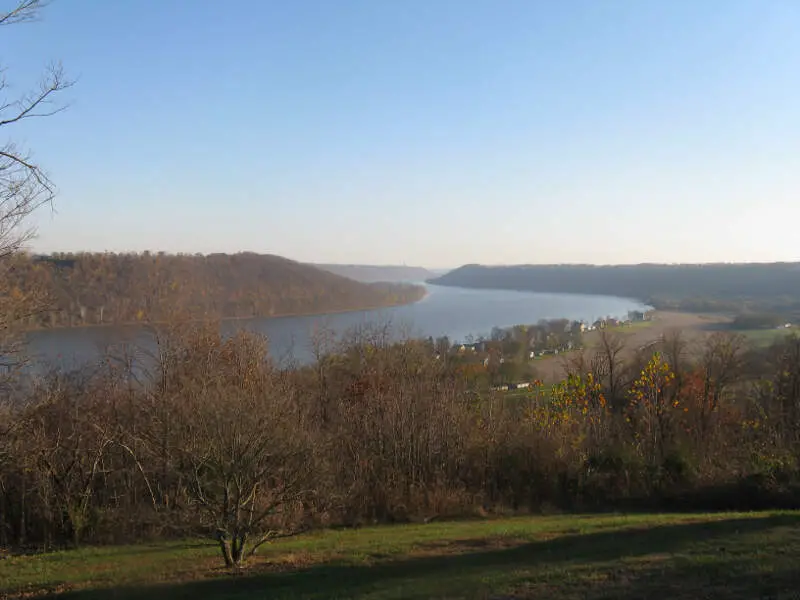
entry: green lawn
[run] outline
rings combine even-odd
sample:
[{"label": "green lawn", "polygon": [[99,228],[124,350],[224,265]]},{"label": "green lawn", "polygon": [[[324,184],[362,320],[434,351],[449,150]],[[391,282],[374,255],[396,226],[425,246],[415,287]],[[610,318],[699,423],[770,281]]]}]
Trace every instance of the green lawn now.
[{"label": "green lawn", "polygon": [[800,589],[800,512],[724,513],[709,515],[562,516],[429,524],[321,532],[276,542],[236,576],[220,568],[216,548],[203,541],[107,548],[95,548],[0,560],[0,597],[28,596],[51,591],[68,598],[219,599],[292,598],[364,598],[377,599],[468,598],[491,599],[530,598],[576,599],[703,598],[799,598]]},{"label": "green lawn", "polygon": [[632,322],[627,325],[622,325],[614,327],[608,328],[613,331],[627,332],[631,332],[639,330],[648,328],[652,326],[653,322],[652,320],[648,320],[644,321],[640,321]]},{"label": "green lawn", "polygon": [[750,342],[759,347],[767,347],[796,330],[790,329],[776,329],[735,330],[732,330],[736,333],[740,333]]}]

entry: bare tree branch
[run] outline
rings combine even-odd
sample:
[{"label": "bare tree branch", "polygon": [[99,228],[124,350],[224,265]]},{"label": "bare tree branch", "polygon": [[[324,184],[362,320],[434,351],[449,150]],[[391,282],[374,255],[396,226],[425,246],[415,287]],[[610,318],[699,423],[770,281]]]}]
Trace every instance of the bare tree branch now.
[{"label": "bare tree branch", "polygon": [[39,11],[50,3],[46,0],[20,0],[16,7],[5,13],[0,13],[0,26],[4,25],[8,25],[34,21],[38,18]]},{"label": "bare tree branch", "polygon": [[[19,148],[9,139],[0,144],[0,313],[0,355],[20,368],[23,362],[20,329],[31,313],[42,310],[41,296],[34,291],[19,289],[11,283],[9,275],[14,271],[15,256],[35,234],[35,228],[26,224],[30,215],[45,204],[51,203],[55,195],[55,188],[41,167],[23,150]],[[51,116],[65,109],[65,105],[53,105],[53,97],[73,84],[66,79],[61,64],[55,63],[47,68],[38,87],[14,100],[3,98],[0,102],[0,128],[17,126],[28,119]],[[16,6],[6,12],[0,12],[0,26],[33,21],[47,4],[47,0],[17,0]],[[0,91],[6,94],[9,87],[0,69]],[[12,366],[4,370],[3,384],[15,370]]]},{"label": "bare tree branch", "polygon": [[43,112],[36,112],[40,108],[49,106],[53,95],[72,86],[73,82],[65,78],[63,68],[60,64],[52,64],[47,70],[38,90],[24,96],[15,102],[7,103],[3,107],[6,111],[13,108],[17,111],[11,116],[0,120],[0,127],[16,123],[28,118],[51,116],[66,109],[66,105]]}]

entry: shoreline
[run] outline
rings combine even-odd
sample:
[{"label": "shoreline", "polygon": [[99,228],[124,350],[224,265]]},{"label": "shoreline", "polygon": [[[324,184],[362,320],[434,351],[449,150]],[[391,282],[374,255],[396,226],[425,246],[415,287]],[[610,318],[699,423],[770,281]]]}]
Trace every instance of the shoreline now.
[{"label": "shoreline", "polygon": [[[276,319],[306,317],[314,317],[380,310],[412,305],[423,300],[430,295],[426,287],[424,292],[419,298],[406,302],[400,302],[384,305],[360,307],[323,311],[307,312],[295,312],[264,316],[255,315],[251,316],[236,316],[216,318],[206,318],[198,317],[179,321],[183,323],[200,323],[206,321],[218,321],[219,323],[261,319]],[[125,328],[155,326],[169,324],[168,320],[151,321],[147,320],[133,321],[70,325],[62,325],[24,329],[19,333],[26,335],[42,332],[68,330],[79,330],[120,327]]]},{"label": "shoreline", "polygon": [[561,296],[569,296],[611,298],[634,302],[654,310],[663,310],[668,311],[671,309],[660,309],[654,306],[646,299],[629,296],[589,292],[571,292],[545,291],[511,287],[466,286],[447,283],[440,283],[433,280],[426,280],[425,284],[439,287],[459,289],[473,291],[499,291],[530,294]]}]

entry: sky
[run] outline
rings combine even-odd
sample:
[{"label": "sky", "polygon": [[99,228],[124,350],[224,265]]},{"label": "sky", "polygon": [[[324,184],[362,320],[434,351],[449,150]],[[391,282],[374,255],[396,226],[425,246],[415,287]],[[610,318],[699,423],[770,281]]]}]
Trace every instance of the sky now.
[{"label": "sky", "polygon": [[800,260],[800,2],[792,0],[241,0],[234,3],[188,0],[54,0],[37,22],[0,29],[0,60],[13,93],[32,86],[48,62],[61,61],[76,84],[62,96],[69,109],[55,116],[4,128],[2,135],[29,149],[59,188],[54,209],[37,212],[34,251],[262,252],[311,262],[420,265],[439,269],[463,264],[696,262]]}]

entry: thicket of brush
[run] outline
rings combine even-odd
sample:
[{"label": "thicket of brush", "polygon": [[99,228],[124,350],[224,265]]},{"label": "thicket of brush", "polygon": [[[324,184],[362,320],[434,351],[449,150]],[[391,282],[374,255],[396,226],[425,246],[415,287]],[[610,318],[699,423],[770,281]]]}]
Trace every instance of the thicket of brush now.
[{"label": "thicket of brush", "polygon": [[800,337],[791,337],[767,351],[746,353],[739,338],[716,334],[700,348],[689,348],[676,334],[659,348],[623,361],[613,342],[569,362],[567,379],[551,389],[540,386],[523,395],[492,394],[475,386],[468,369],[454,359],[437,360],[433,349],[423,342],[392,343],[381,331],[362,332],[334,351],[321,351],[313,366],[283,370],[270,363],[266,340],[247,332],[223,339],[215,326],[174,328],[159,337],[159,350],[147,379],[124,361],[108,359],[100,369],[43,378],[3,405],[0,415],[0,546],[34,548],[204,534],[216,537],[228,565],[236,565],[265,541],[306,528],[474,515],[511,511],[628,509],[638,507],[722,509],[797,506],[800,445]]}]

